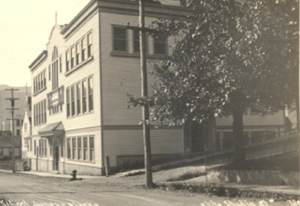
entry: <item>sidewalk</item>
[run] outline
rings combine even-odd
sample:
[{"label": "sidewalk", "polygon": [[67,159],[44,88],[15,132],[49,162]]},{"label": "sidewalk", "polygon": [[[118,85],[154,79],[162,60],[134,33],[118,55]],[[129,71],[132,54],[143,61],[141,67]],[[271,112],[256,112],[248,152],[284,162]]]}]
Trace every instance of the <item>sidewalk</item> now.
[{"label": "sidewalk", "polygon": [[[16,171],[16,174],[34,175],[36,176],[47,177],[51,177],[62,178],[71,179],[71,174],[61,174],[53,172],[47,172],[29,171]],[[84,179],[101,178],[106,176],[95,176],[81,175],[77,175],[78,180],[80,178]],[[1,173],[12,173],[12,171],[10,170],[0,170]]]}]

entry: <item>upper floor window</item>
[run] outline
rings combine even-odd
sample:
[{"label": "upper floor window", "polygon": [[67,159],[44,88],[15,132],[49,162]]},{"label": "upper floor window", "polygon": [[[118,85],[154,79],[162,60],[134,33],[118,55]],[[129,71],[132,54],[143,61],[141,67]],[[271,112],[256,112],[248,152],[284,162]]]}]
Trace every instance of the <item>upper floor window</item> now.
[{"label": "upper floor window", "polygon": [[78,65],[81,61],[80,57],[81,49],[80,44],[78,41],[76,44],[76,65]]},{"label": "upper floor window", "polygon": [[45,88],[46,88],[46,69],[45,69],[39,73],[36,77],[35,76],[33,80],[34,86],[34,94],[39,92]]},{"label": "upper floor window", "polygon": [[70,115],[70,102],[69,89],[67,89],[66,92],[66,102],[67,106],[66,104],[67,108],[67,117],[71,116]]},{"label": "upper floor window", "polygon": [[80,114],[81,112],[81,87],[79,82],[76,86],[76,93],[77,103],[76,101],[77,107],[77,114]]},{"label": "upper floor window", "polygon": [[45,124],[47,122],[46,111],[46,99],[43,100],[34,105],[34,115],[33,113],[34,121],[34,125],[37,126],[43,124]]},{"label": "upper floor window", "polygon": [[167,54],[167,38],[163,36],[159,35],[160,36],[155,36],[154,39],[154,54]]},{"label": "upper floor window", "polygon": [[75,48],[73,47],[72,46],[70,53],[71,69],[74,67],[74,61],[75,51],[74,53]]},{"label": "upper floor window", "polygon": [[59,64],[60,74],[62,71],[62,59],[60,55],[59,60]]},{"label": "upper floor window", "polygon": [[68,73],[69,69],[69,51],[67,51],[66,54],[66,70]]},{"label": "upper floor window", "polygon": [[133,30],[133,44],[134,52],[140,52],[140,48],[139,35],[139,30]]},{"label": "upper floor window", "polygon": [[58,52],[57,47],[55,47],[53,48],[52,57],[52,90],[54,90],[58,88],[58,70],[59,64],[58,60],[59,60],[58,56]]},{"label": "upper floor window", "polygon": [[71,89],[71,106],[72,116],[75,115],[75,97],[74,86],[72,86]]},{"label": "upper floor window", "polygon": [[92,55],[92,32],[90,32],[86,34],[79,40],[69,48],[68,49],[65,54],[66,56],[66,75],[77,69],[82,65],[82,63],[87,61],[91,59]]},{"label": "upper floor window", "polygon": [[86,46],[87,44],[86,39],[84,36],[81,41],[81,53],[82,61],[84,61],[86,57]]},{"label": "upper floor window", "polygon": [[77,115],[83,114],[87,112],[92,112],[94,109],[94,100],[93,95],[94,91],[93,86],[93,77],[91,76],[87,78],[86,78],[67,88],[66,91],[67,112],[67,117]]},{"label": "upper floor window", "polygon": [[113,50],[116,51],[127,51],[127,31],[125,27],[113,27]]},{"label": "upper floor window", "polygon": [[88,57],[91,57],[92,53],[92,33],[89,33],[87,36],[87,45],[88,45],[87,49]]},{"label": "upper floor window", "polygon": [[89,111],[92,111],[93,109],[93,80],[91,76],[89,79],[88,77],[88,97],[89,107]]}]

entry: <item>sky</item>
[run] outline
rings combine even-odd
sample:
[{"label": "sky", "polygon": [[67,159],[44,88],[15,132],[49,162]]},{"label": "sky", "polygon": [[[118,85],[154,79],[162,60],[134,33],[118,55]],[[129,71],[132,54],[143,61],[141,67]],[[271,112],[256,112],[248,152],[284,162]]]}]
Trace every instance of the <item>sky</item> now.
[{"label": "sky", "polygon": [[33,61],[46,47],[52,28],[55,24],[55,13],[57,10],[57,23],[62,25],[67,24],[87,5],[90,0],[0,0],[0,73],[0,85],[5,84],[12,86],[31,86],[31,75],[30,70],[28,67]]}]

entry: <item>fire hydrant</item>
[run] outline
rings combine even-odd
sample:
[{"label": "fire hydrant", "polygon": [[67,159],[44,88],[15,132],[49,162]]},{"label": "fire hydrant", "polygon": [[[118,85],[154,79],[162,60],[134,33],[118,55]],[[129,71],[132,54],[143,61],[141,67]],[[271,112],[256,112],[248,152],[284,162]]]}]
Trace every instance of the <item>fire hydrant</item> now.
[{"label": "fire hydrant", "polygon": [[76,177],[77,171],[75,170],[73,170],[71,174],[73,180],[74,180],[78,179]]}]

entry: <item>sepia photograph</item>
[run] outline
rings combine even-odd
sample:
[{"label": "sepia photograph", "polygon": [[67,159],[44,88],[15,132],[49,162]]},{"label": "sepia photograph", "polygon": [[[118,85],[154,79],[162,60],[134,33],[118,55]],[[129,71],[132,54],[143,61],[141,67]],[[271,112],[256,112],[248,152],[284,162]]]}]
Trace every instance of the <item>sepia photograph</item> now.
[{"label": "sepia photograph", "polygon": [[0,0],[0,54],[0,206],[212,206],[300,206],[300,173],[299,146],[300,132],[299,15],[299,0],[62,0],[43,1],[35,0]]}]

